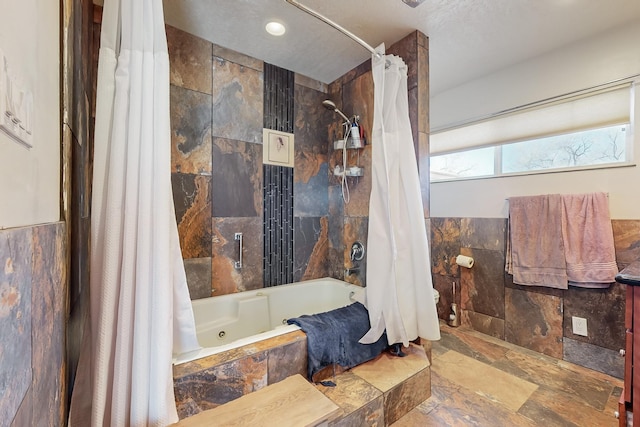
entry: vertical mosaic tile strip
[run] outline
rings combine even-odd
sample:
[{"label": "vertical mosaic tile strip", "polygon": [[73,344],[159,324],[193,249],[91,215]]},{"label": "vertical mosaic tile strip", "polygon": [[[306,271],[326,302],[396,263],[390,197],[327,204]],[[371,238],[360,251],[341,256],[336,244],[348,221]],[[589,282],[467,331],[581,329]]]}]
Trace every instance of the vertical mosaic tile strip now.
[{"label": "vertical mosaic tile strip", "polygon": [[[264,234],[264,286],[273,286],[293,282],[293,169],[284,167],[269,165],[264,165],[263,170],[264,182],[263,186],[264,198],[263,230]],[[269,64],[264,64],[264,127],[270,129],[291,133],[294,133],[294,73]]]}]

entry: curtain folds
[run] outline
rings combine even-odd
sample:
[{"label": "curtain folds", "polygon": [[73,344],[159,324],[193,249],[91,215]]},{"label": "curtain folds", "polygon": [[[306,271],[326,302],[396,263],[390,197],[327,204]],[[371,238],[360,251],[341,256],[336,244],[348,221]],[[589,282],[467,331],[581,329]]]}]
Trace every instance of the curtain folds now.
[{"label": "curtain folds", "polygon": [[104,4],[98,74],[92,211],[91,296],[91,390],[74,390],[74,394],[88,392],[91,396],[91,426],[161,426],[177,421],[172,378],[172,354],[193,350],[198,346],[178,237],[170,178],[169,63],[161,0],[105,0]]},{"label": "curtain folds", "polygon": [[[370,318],[371,328],[359,342],[374,343],[386,329],[389,344],[400,343],[406,345],[418,337],[433,340],[440,339],[439,326],[434,299],[430,265],[430,258],[418,172],[408,111],[407,67],[400,57],[389,55],[371,58],[374,84],[374,116],[372,134],[372,187],[369,212],[367,276],[366,299]],[[384,54],[384,46],[377,48]]]}]

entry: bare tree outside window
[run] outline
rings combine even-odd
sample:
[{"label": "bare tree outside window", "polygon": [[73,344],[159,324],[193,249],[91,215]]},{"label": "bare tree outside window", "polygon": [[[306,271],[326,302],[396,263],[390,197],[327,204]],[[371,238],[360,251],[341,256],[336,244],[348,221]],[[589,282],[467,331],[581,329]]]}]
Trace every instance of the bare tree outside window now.
[{"label": "bare tree outside window", "polygon": [[627,161],[626,144],[626,133],[628,125],[618,125],[606,127],[500,145],[498,153],[501,161],[501,170],[494,170],[496,146],[468,150],[431,157],[431,180],[436,181],[517,173],[620,163]]}]

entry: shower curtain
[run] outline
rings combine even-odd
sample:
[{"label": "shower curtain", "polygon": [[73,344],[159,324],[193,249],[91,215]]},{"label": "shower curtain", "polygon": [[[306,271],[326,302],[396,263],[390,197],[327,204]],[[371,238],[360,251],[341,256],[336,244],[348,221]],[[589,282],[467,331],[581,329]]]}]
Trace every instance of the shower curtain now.
[{"label": "shower curtain", "polygon": [[430,266],[430,259],[419,178],[408,111],[407,67],[401,58],[391,55],[384,55],[384,45],[376,49],[381,55],[372,57],[372,67],[374,86],[374,114],[372,134],[372,187],[369,212],[366,302],[369,313],[371,328],[359,342],[374,343],[386,329],[389,344],[402,343],[407,346],[410,341],[420,337],[431,340],[440,340],[439,326],[435,304]]},{"label": "shower curtain", "polygon": [[[77,381],[76,393],[91,395],[91,407],[72,406],[71,420],[85,420],[80,424],[87,425],[88,414],[74,414],[73,411],[91,411],[91,426],[161,426],[177,421],[172,374],[172,352],[178,353],[198,348],[185,273],[179,245],[170,178],[169,63],[161,0],[104,0],[98,75],[91,236],[92,241],[90,289],[91,297],[91,381]],[[87,355],[82,354],[81,363],[86,363]]]}]

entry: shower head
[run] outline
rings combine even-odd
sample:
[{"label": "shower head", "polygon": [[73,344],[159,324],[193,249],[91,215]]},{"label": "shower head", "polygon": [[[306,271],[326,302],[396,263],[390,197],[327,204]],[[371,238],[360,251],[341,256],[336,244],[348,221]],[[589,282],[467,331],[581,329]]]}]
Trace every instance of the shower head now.
[{"label": "shower head", "polygon": [[337,108],[335,103],[332,101],[327,99],[322,102],[322,105],[329,110],[331,110],[337,113],[345,119],[345,121],[350,122],[349,118],[341,111]]},{"label": "shower head", "polygon": [[330,110],[334,110],[337,108],[334,102],[330,100],[327,99],[322,102],[322,105],[326,108]]}]

